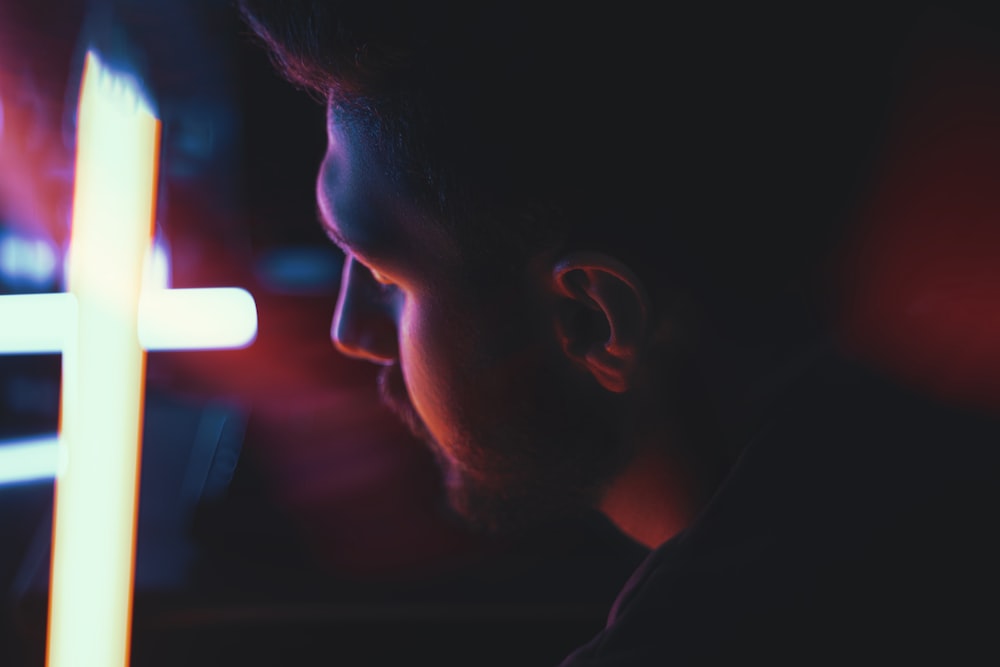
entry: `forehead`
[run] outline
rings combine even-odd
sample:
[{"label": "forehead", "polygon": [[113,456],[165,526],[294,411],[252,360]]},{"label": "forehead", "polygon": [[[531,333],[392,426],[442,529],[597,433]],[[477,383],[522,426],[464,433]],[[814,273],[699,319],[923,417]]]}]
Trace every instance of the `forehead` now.
[{"label": "forehead", "polygon": [[439,259],[457,259],[459,254],[456,244],[433,214],[422,207],[400,176],[402,171],[386,157],[374,132],[360,121],[336,110],[332,104],[327,107],[327,150],[317,185],[317,194],[322,223],[330,237],[347,251],[364,256],[393,256],[399,259],[416,259],[422,256],[433,256]]}]

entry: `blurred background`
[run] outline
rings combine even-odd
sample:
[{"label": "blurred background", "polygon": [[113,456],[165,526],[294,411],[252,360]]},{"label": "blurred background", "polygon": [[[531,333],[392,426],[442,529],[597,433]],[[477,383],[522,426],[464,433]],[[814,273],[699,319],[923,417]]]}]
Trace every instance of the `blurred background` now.
[{"label": "blurred background", "polygon": [[[85,48],[92,41],[117,65],[139,76],[159,110],[162,141],[156,236],[163,279],[172,287],[240,286],[253,294],[258,310],[258,338],[246,349],[148,353],[131,663],[139,667],[166,665],[288,665],[324,654],[332,664],[381,665],[416,660],[428,664],[552,664],[603,626],[610,603],[645,553],[596,517],[502,540],[472,535],[441,512],[439,478],[430,456],[377,400],[374,369],[336,354],[327,338],[343,259],[318,229],[313,180],[325,145],[323,108],[278,78],[227,0],[44,0],[0,3],[0,295],[54,292],[65,290],[63,263],[69,237],[77,98]],[[0,665],[34,667],[44,661],[54,482],[46,479],[0,484],[0,588],[3,592]],[[0,355],[0,447],[25,438],[54,436],[58,425],[60,360],[55,354]]]},{"label": "blurred background", "polygon": [[[156,234],[162,277],[172,288],[240,286],[253,294],[258,310],[258,338],[243,350],[151,352],[148,357],[132,644],[133,666],[288,665],[320,657],[331,664],[552,665],[602,627],[611,602],[646,552],[594,516],[499,540],[472,535],[442,512],[438,474],[429,455],[378,402],[373,366],[337,355],[327,338],[343,259],[318,228],[313,184],[325,142],[322,106],[278,78],[227,0],[0,0],[0,295],[62,291],[72,195],[76,103],[85,47],[95,41],[115,63],[140,77],[157,106],[163,129]],[[997,11],[955,2],[956,12],[931,16],[901,68],[899,107],[889,121],[870,201],[859,214],[859,239],[847,254],[845,320],[860,349],[912,381],[949,399],[1000,412],[1000,66]],[[0,666],[35,667],[44,664],[53,481],[0,482]],[[0,449],[22,439],[54,436],[59,420],[60,359],[54,354],[0,355]]]}]

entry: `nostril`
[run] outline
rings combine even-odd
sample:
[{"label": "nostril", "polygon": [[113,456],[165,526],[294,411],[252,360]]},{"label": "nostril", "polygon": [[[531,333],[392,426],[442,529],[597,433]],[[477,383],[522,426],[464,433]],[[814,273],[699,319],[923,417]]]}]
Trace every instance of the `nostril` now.
[{"label": "nostril", "polygon": [[388,365],[394,362],[395,358],[387,353],[370,334],[364,334],[347,340],[340,337],[333,337],[334,347],[341,353],[352,358],[382,365]]},{"label": "nostril", "polygon": [[380,364],[389,364],[395,361],[397,344],[394,324],[386,317],[377,313],[366,313],[344,308],[343,301],[338,306],[331,327],[331,338],[335,349],[347,356]]},{"label": "nostril", "polygon": [[396,360],[398,347],[395,322],[385,304],[374,298],[355,260],[349,256],[344,266],[340,292],[331,327],[331,338],[336,349],[347,356],[380,364],[389,364]]}]

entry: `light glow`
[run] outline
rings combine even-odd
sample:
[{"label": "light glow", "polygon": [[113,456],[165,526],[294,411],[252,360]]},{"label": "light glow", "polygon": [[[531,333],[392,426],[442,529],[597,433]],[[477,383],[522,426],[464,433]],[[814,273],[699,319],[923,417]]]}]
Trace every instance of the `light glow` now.
[{"label": "light glow", "polygon": [[130,80],[107,69],[93,52],[86,53],[79,106],[72,231],[68,265],[68,288],[77,300],[76,316],[68,329],[63,353],[60,440],[72,460],[56,481],[46,665],[50,667],[123,667],[128,664],[130,635],[145,355],[136,332],[144,258],[151,243],[159,144],[160,124]]},{"label": "light glow", "polygon": [[143,294],[139,304],[138,335],[142,345],[146,350],[169,349],[201,349],[246,347],[254,340],[257,330],[257,317],[253,298],[246,290],[239,288],[203,288],[197,289],[151,290]]},{"label": "light glow", "polygon": [[9,295],[0,298],[0,350],[6,354],[24,354],[59,353],[63,350],[67,333],[71,328],[75,320],[76,306],[76,297],[68,293],[53,293],[49,294]]},{"label": "light glow", "polygon": [[170,274],[169,253],[164,239],[157,238],[147,253],[144,263],[144,289],[166,289],[170,287]]},{"label": "light glow", "polygon": [[87,52],[79,106],[72,234],[65,265],[68,293],[0,295],[0,354],[62,353],[62,385],[59,434],[0,444],[0,484],[56,477],[46,667],[123,667],[128,666],[146,350],[243,348],[256,337],[257,317],[253,296],[239,288],[171,290],[166,245],[151,243],[157,174],[160,123],[137,93],[134,80],[107,70],[93,52]]},{"label": "light glow", "polygon": [[55,477],[60,468],[60,449],[57,435],[51,435],[0,442],[0,485],[4,485],[51,479]]},{"label": "light glow", "polygon": [[0,235],[0,275],[7,283],[23,284],[40,287],[53,280],[57,264],[55,252],[50,242],[40,238],[29,238],[14,234]]},{"label": "light glow", "polygon": [[[147,351],[228,349],[245,347],[255,341],[257,330],[257,316],[255,302],[251,294],[242,288],[227,287],[223,288],[160,289],[146,290],[141,294],[138,309],[138,336],[141,347]],[[72,293],[60,293],[0,296],[0,322],[17,324],[0,327],[0,354],[29,354],[60,353],[64,349],[67,333],[72,327],[76,317],[76,297]]]}]

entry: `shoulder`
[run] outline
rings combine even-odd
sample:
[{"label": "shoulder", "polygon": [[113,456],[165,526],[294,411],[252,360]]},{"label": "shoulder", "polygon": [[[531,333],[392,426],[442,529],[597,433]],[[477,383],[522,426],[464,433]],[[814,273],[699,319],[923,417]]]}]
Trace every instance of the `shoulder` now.
[{"label": "shoulder", "polygon": [[757,658],[771,664],[892,664],[931,657],[946,663],[1000,659],[991,637],[1000,617],[994,603],[1000,592],[998,521],[1000,512],[1000,418],[932,400],[874,372],[839,361],[816,369],[798,385],[709,506],[690,529],[652,554],[623,593],[605,631],[564,661],[563,667],[740,664]]}]

